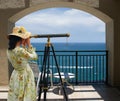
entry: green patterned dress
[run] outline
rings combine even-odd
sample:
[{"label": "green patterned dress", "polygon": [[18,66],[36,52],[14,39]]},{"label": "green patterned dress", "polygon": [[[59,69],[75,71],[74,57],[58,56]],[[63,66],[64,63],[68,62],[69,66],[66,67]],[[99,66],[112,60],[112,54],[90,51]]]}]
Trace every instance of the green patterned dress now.
[{"label": "green patterned dress", "polygon": [[33,72],[28,63],[29,60],[35,60],[37,59],[37,55],[34,48],[33,47],[29,48],[16,47],[15,49],[11,50],[7,50],[7,55],[9,60],[14,68],[14,69],[11,76],[9,84],[8,99],[8,101],[36,101],[36,90],[34,76]]}]

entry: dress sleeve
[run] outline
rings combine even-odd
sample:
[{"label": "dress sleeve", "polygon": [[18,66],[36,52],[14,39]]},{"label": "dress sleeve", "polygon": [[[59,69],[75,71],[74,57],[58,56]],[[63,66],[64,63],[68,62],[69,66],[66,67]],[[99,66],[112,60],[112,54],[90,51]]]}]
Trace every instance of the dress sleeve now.
[{"label": "dress sleeve", "polygon": [[37,60],[38,56],[37,58],[37,55],[35,51],[35,47],[34,49],[32,46],[28,48],[21,48],[21,53],[22,57],[27,59],[30,60]]}]

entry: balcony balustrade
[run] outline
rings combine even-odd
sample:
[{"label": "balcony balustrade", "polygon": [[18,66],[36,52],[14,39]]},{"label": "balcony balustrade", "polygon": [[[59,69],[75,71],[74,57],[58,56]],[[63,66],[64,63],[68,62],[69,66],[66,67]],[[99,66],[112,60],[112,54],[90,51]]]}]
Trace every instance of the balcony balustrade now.
[{"label": "balcony balustrade", "polygon": [[[69,79],[69,82],[73,84],[85,83],[98,83],[96,84],[106,83],[107,79],[108,62],[108,52],[106,51],[97,50],[95,51],[55,51],[56,56],[58,65],[60,72],[68,73],[72,73],[75,74],[75,78]],[[54,59],[53,54],[50,50],[49,63],[49,67],[52,71],[52,74],[57,73],[57,68]],[[41,70],[43,62],[44,52],[44,51],[37,51],[38,57],[37,63],[39,67],[40,72]],[[53,80],[54,84],[59,82],[59,79],[53,78]]]}]

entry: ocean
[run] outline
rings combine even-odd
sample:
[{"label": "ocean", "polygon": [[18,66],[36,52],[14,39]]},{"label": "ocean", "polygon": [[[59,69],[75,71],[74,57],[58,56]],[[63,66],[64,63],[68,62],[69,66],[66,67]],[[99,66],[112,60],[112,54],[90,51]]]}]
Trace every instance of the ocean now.
[{"label": "ocean", "polygon": [[[71,50],[74,51],[78,50],[76,51],[83,50],[106,50],[106,44],[104,43],[52,43],[53,47],[54,45],[54,50],[59,51],[57,50],[61,50],[66,51],[64,50],[71,51]],[[46,43],[32,43],[32,44],[36,49],[37,50],[42,50],[43,52]]]},{"label": "ocean", "polygon": [[[76,75],[74,76],[78,78],[70,79],[69,83],[70,82],[76,83],[74,82],[83,83],[93,83],[97,82],[98,83],[102,83],[106,81],[106,62],[107,64],[106,57],[106,44],[104,43],[52,43],[52,45],[53,45],[56,57],[60,72],[69,73],[67,72],[72,73]],[[40,71],[41,71],[43,64],[42,65],[43,61],[44,55],[43,57],[44,51],[44,50],[46,43],[32,43],[32,44],[36,49],[38,55],[38,59],[37,63],[39,66]],[[49,67],[52,71],[52,73],[56,73],[58,72],[57,69],[56,64],[54,59],[53,54],[51,51],[50,54]],[[54,78],[53,81],[54,82],[59,82],[59,80]]]}]

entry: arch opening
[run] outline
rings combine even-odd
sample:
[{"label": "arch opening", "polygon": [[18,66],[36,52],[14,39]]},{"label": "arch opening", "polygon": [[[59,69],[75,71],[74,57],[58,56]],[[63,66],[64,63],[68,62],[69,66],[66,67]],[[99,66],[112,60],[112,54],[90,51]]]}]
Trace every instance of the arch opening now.
[{"label": "arch opening", "polygon": [[113,21],[110,17],[98,10],[94,8],[83,5],[73,3],[65,2],[49,2],[51,3],[46,3],[33,6],[29,7],[30,8],[25,9],[9,18],[8,32],[9,31],[11,31],[11,29],[15,24],[16,20],[17,22],[18,20],[26,15],[31,13],[35,11],[47,8],[56,7],[63,7],[74,8],[80,10],[82,10],[91,14],[102,20],[104,23],[105,21],[106,27],[106,47],[109,52],[108,59],[108,68],[109,66],[108,75],[108,83],[112,85],[113,85],[113,80],[114,82],[113,77],[114,79],[113,74],[114,74],[113,71],[114,66],[113,68],[114,61],[113,63],[114,54],[113,56],[114,50],[113,46],[114,48],[113,35],[114,37],[113,32]]}]

